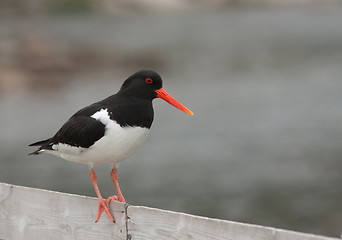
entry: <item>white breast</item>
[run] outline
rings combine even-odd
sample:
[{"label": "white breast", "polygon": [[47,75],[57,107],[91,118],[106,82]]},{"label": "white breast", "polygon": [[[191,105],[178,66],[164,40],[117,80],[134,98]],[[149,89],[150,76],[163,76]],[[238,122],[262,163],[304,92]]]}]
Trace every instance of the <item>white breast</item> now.
[{"label": "white breast", "polygon": [[109,118],[109,114],[107,109],[103,109],[90,116],[99,121],[105,125],[105,135],[88,148],[75,147],[65,144],[57,144],[52,146],[55,151],[45,151],[58,156],[67,160],[77,162],[89,164],[92,167],[96,165],[109,162],[115,164],[131,156],[145,140],[149,132],[149,128],[135,127],[122,127],[117,123]]}]

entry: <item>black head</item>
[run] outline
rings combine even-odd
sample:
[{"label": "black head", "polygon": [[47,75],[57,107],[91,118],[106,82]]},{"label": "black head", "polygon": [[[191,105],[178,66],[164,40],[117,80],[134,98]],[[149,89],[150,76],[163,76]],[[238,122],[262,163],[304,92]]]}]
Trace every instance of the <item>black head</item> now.
[{"label": "black head", "polygon": [[119,96],[124,96],[126,97],[143,99],[152,101],[155,98],[160,98],[164,100],[173,106],[188,114],[193,115],[193,113],[175,99],[162,88],[162,80],[159,74],[153,71],[149,70],[143,70],[134,74],[127,79],[123,84],[120,90],[117,94]]},{"label": "black head", "polygon": [[142,70],[138,72],[137,72],[129,77],[123,84],[119,92],[118,93],[119,95],[123,94],[127,96],[130,96],[151,99],[151,100],[157,97],[157,93],[155,91],[162,88],[162,80],[159,74],[151,70]]}]

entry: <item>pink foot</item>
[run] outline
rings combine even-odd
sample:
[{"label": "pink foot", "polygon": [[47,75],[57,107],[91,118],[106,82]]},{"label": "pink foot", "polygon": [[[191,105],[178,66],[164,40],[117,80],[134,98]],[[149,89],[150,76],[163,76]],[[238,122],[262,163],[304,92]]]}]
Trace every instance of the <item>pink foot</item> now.
[{"label": "pink foot", "polygon": [[95,222],[98,222],[104,210],[108,217],[111,222],[115,223],[115,220],[110,211],[108,207],[108,204],[112,201],[118,201],[118,197],[115,195],[104,200],[103,198],[99,198],[98,212],[97,215]]}]

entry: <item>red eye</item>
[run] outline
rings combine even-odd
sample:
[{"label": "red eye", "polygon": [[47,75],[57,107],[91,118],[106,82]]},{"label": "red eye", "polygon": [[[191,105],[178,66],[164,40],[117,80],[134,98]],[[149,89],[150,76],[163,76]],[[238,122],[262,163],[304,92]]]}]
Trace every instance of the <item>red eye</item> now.
[{"label": "red eye", "polygon": [[152,82],[154,81],[150,78],[146,78],[145,81],[145,83],[150,84],[154,83]]}]

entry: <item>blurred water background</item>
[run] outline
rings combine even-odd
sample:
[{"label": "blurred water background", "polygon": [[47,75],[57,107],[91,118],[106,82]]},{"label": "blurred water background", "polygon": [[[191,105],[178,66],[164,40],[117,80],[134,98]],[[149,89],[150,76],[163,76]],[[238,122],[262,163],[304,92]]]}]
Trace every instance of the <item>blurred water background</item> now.
[{"label": "blurred water background", "polygon": [[[338,237],[342,230],[342,37],[342,4],[338,1],[297,1],[263,1],[261,5],[251,1],[214,1],[210,4],[203,1],[196,4],[190,1],[161,1],[157,6],[148,1],[144,4],[133,1],[73,1],[35,1],[30,4],[24,1],[4,1],[0,6],[0,181],[8,183],[78,194],[96,196],[88,176],[88,167],[47,155],[27,156],[35,148],[28,148],[27,144],[52,136],[77,109],[115,93],[129,75],[141,69],[152,69],[162,74],[165,89],[195,113],[194,117],[189,116],[160,100],[154,100],[155,120],[147,141],[135,155],[121,164],[119,169],[120,185],[128,203],[184,212],[204,216],[239,221]],[[115,191],[110,179],[110,165],[96,167],[101,193],[107,197]]]}]

